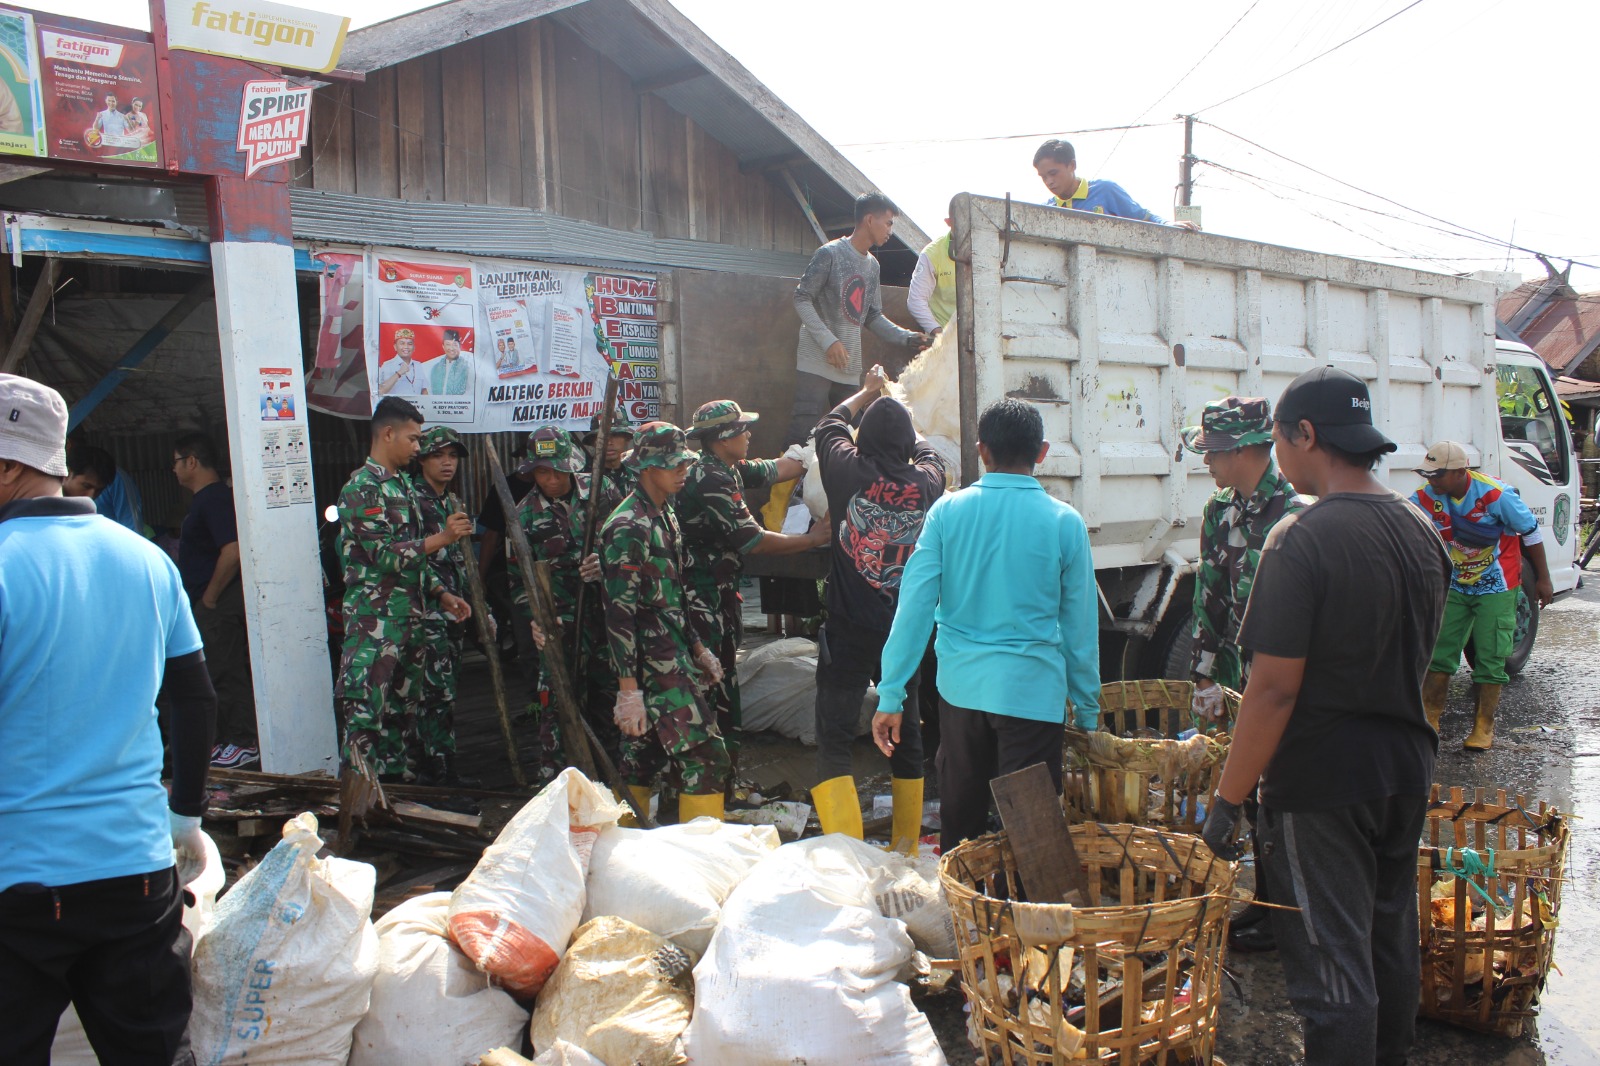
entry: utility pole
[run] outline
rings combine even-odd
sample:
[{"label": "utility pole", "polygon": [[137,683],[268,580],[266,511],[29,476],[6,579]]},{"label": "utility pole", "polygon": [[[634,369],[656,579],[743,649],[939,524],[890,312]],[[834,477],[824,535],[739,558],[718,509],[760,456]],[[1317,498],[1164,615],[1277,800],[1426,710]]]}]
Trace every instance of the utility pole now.
[{"label": "utility pole", "polygon": [[1184,140],[1183,153],[1180,160],[1180,180],[1178,186],[1179,195],[1175,215],[1176,221],[1193,223],[1198,227],[1201,223],[1201,208],[1192,205],[1193,179],[1193,166],[1196,160],[1193,150],[1193,133],[1196,120],[1193,115],[1177,115],[1184,123]]}]

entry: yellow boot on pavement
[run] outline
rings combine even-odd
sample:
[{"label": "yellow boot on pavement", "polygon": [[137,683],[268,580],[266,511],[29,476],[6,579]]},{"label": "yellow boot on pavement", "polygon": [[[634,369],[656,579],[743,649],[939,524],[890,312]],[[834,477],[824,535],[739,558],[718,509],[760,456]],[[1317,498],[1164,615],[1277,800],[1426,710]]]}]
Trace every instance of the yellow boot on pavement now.
[{"label": "yellow boot on pavement", "polygon": [[[654,792],[653,788],[649,786],[631,786],[626,786],[630,795],[644,814],[649,817],[650,805]],[[631,808],[619,821],[618,825],[628,828],[641,828]]]},{"label": "yellow boot on pavement", "polygon": [[1442,716],[1446,706],[1450,675],[1430,671],[1425,676],[1422,693],[1425,711],[1429,723],[1438,733]]},{"label": "yellow boot on pavement", "polygon": [[892,778],[891,783],[893,806],[892,810],[890,850],[913,857],[918,854],[923,810],[924,780]]},{"label": "yellow boot on pavement", "polygon": [[679,797],[679,824],[686,824],[698,817],[710,817],[720,821],[724,821],[724,793],[720,792],[700,794],[681,793]]},{"label": "yellow boot on pavement", "polygon": [[1464,743],[1464,749],[1478,751],[1489,750],[1492,746],[1494,731],[1494,720],[1501,693],[1502,686],[1497,684],[1481,684],[1478,689],[1475,721],[1473,730]]},{"label": "yellow boot on pavement", "polygon": [[863,822],[858,795],[853,777],[846,774],[820,783],[811,788],[811,796],[823,833],[841,833],[859,840],[864,836]]}]

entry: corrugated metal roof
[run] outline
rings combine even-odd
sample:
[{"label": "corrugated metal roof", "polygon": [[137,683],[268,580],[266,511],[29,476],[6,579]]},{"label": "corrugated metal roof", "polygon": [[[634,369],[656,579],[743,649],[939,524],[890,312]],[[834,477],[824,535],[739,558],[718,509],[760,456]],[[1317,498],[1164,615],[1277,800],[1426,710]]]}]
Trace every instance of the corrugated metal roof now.
[{"label": "corrugated metal roof", "polygon": [[[1523,342],[1534,349],[1557,374],[1575,369],[1591,354],[1600,342],[1600,292],[1553,297],[1518,331]],[[1501,300],[1503,307],[1510,296]]]},{"label": "corrugated metal roof", "polygon": [[[365,71],[395,64],[535,17],[548,17],[569,29],[639,82],[698,68],[707,75],[653,90],[670,106],[692,119],[745,163],[793,154],[799,161],[797,179],[808,188],[818,217],[849,217],[855,195],[882,190],[735,59],[665,0],[588,0],[572,4],[551,0],[527,4],[525,17],[518,19],[506,0],[455,0],[352,32],[344,53],[347,66]],[[911,220],[902,215],[888,250],[919,252],[929,237]],[[769,175],[787,196],[786,185]],[[767,15],[767,10],[753,6],[752,11]]]},{"label": "corrugated metal roof", "polygon": [[807,266],[808,256],[768,250],[748,249],[700,241],[660,238],[647,233],[617,230],[558,215],[505,206],[399,201],[296,188],[291,190],[292,222],[296,238],[337,243],[373,244],[573,264],[656,271],[673,267],[797,278]]}]

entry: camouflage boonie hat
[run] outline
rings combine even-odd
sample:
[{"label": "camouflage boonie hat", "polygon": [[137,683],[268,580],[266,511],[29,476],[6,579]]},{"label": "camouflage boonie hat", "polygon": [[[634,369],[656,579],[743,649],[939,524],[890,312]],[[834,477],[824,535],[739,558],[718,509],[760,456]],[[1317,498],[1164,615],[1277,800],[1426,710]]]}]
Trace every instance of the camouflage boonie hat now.
[{"label": "camouflage boonie hat", "polygon": [[584,461],[574,445],[570,434],[554,426],[540,426],[530,434],[527,443],[527,458],[518,466],[518,473],[527,476],[535,469],[544,468],[560,473],[576,474],[584,469]]},{"label": "camouflage boonie hat", "polygon": [[671,469],[683,463],[698,460],[698,454],[688,448],[684,431],[669,423],[657,421],[646,424],[637,431],[629,461],[637,469],[652,467]]},{"label": "camouflage boonie hat", "polygon": [[460,457],[465,458],[468,452],[458,432],[452,428],[445,426],[435,426],[424,431],[419,443],[419,459],[442,452],[451,447],[458,449]]},{"label": "camouflage boonie hat", "polygon": [[690,438],[704,438],[711,442],[736,436],[761,417],[757,411],[743,411],[735,400],[721,399],[708,402],[700,406],[695,413],[690,427],[686,435]]},{"label": "camouflage boonie hat", "polygon": [[1267,445],[1272,443],[1271,405],[1267,399],[1232,396],[1206,404],[1200,426],[1187,427],[1182,432],[1183,445],[1189,450],[1198,453],[1228,451],[1252,445]]},{"label": "camouflage boonie hat", "polygon": [[[613,415],[609,431],[610,435],[620,435],[632,437],[636,428],[620,405]],[[600,428],[601,415],[597,414],[592,417],[589,430],[583,435],[582,443],[587,446],[592,446],[598,436]]]}]

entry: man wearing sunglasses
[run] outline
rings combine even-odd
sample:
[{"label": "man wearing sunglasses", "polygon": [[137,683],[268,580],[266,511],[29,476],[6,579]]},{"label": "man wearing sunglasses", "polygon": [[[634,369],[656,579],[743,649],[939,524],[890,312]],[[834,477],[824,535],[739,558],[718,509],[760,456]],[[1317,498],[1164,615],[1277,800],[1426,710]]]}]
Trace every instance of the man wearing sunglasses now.
[{"label": "man wearing sunglasses", "polygon": [[1478,687],[1474,727],[1463,744],[1467,750],[1484,751],[1492,746],[1495,715],[1503,686],[1509,679],[1504,665],[1514,646],[1517,593],[1522,581],[1521,564],[1524,556],[1534,573],[1541,608],[1553,600],[1553,588],[1537,520],[1515,489],[1472,467],[1464,446],[1454,441],[1441,441],[1430,448],[1417,472],[1426,482],[1411,498],[1432,519],[1448,549],[1453,569],[1442,627],[1423,686],[1424,704],[1429,722],[1439,730],[1449,685],[1468,639],[1474,644],[1473,681]]}]

